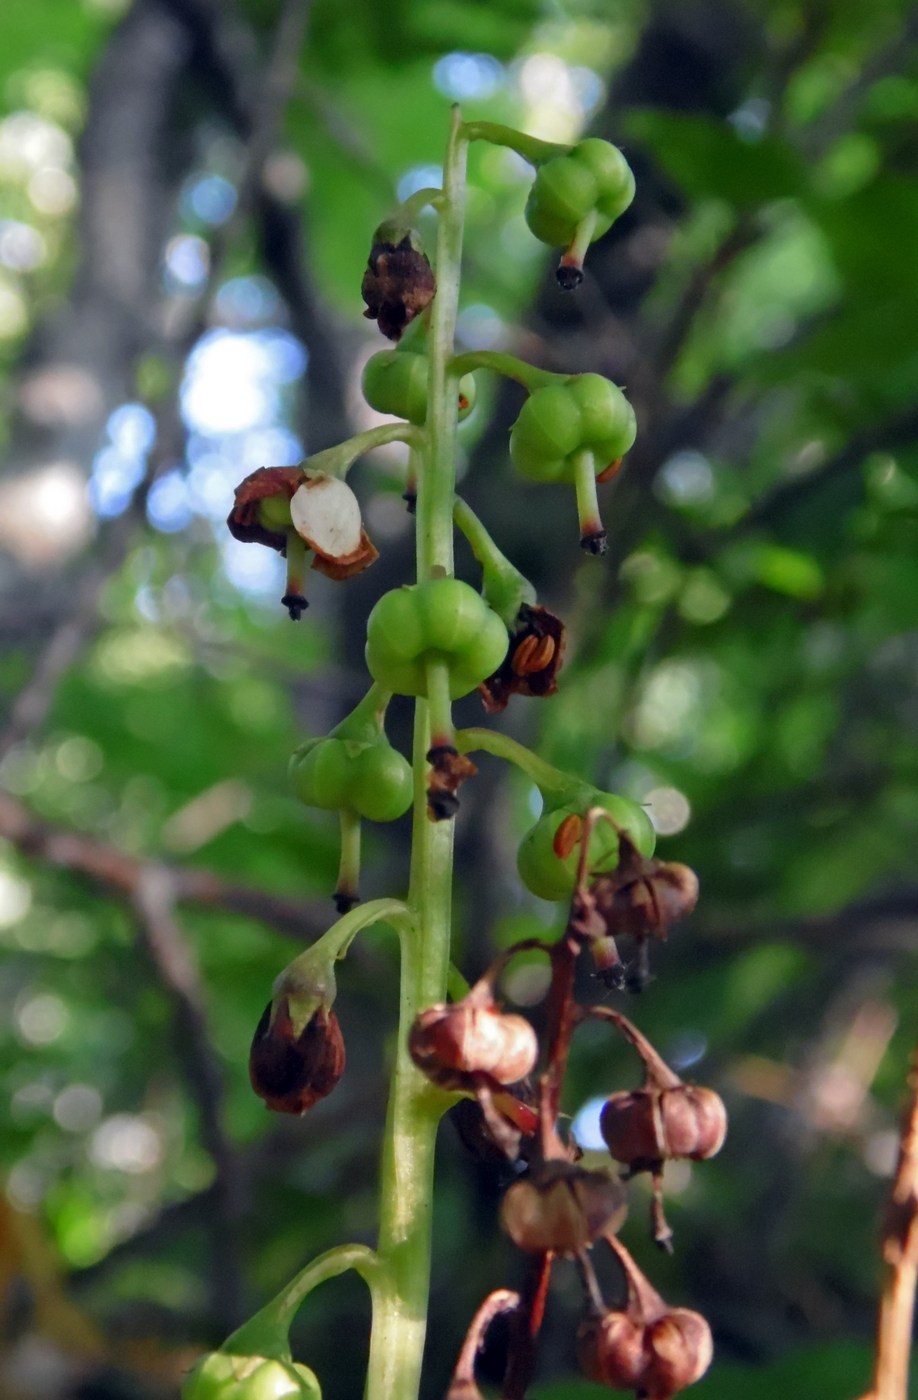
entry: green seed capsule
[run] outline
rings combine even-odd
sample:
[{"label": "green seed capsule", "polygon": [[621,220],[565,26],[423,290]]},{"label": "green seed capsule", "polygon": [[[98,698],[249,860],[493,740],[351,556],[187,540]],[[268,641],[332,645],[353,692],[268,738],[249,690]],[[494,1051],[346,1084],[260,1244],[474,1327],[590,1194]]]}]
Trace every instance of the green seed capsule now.
[{"label": "green seed capsule", "polygon": [[[419,426],[425,424],[427,413],[427,393],[429,362],[426,356],[407,350],[382,351],[371,357],[364,369],[362,383],[363,394],[368,404],[378,412],[399,417]],[[468,374],[461,378],[458,391],[458,416],[460,421],[467,417],[474,406],[477,391],[474,375]]]},{"label": "green seed capsule", "polygon": [[[547,900],[569,899],[574,887],[580,858],[580,839],[583,827],[583,818],[591,806],[599,806],[605,809],[643,855],[652,855],[655,843],[655,832],[649,817],[640,805],[622,797],[596,791],[590,800],[558,807],[545,813],[523,838],[518,851],[517,864],[521,880],[531,892]],[[611,822],[599,821],[592,830],[587,870],[594,875],[614,869],[618,862],[618,834]]]},{"label": "green seed capsule", "polygon": [[527,223],[536,238],[554,247],[566,247],[573,241],[579,224],[593,211],[597,217],[589,241],[595,242],[631,204],[635,190],[634,177],[621,151],[610,143],[594,137],[577,143],[567,154],[554,157],[539,167],[526,206],[525,215]]},{"label": "green seed capsule", "polygon": [[190,1372],[182,1388],[182,1400],[322,1400],[319,1382],[310,1368],[288,1360],[258,1356],[240,1356],[224,1352],[215,1352],[201,1359]]},{"label": "green seed capsule", "polygon": [[508,640],[505,625],[473,588],[457,579],[442,578],[391,591],[378,600],[368,618],[366,656],[369,671],[375,680],[396,694],[427,695],[427,660],[444,661],[449,671],[450,694],[453,699],[468,693],[497,669],[506,655]]},{"label": "green seed capsule", "polygon": [[594,473],[598,476],[631,448],[636,436],[636,424],[633,410],[621,390],[610,381],[596,374],[570,376],[565,381],[537,390],[527,399],[511,431],[510,454],[514,463],[524,476],[537,481],[572,483],[575,478],[574,455],[584,450],[592,453]]},{"label": "green seed capsule", "polygon": [[389,821],[401,817],[411,804],[413,793],[413,777],[411,767],[402,755],[383,736],[368,743],[330,736],[315,741],[297,752],[291,761],[290,778],[295,793],[304,804],[326,810],[349,810],[371,821]]}]

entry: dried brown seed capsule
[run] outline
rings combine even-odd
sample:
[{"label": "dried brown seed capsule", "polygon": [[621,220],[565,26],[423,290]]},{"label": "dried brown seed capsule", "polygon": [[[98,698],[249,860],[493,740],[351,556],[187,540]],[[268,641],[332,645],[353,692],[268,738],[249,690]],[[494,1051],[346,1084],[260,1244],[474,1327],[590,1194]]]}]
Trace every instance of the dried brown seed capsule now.
[{"label": "dried brown seed capsule", "polygon": [[650,1400],[667,1400],[699,1379],[707,1371],[713,1356],[713,1344],[709,1326],[701,1315],[686,1309],[670,1309],[647,1325],[629,1311],[611,1311],[598,1318],[591,1318],[581,1327],[578,1340],[578,1359],[587,1377],[614,1389],[633,1389]]},{"label": "dried brown seed capsule", "polygon": [[690,1085],[683,1085],[661,1090],[652,1087],[610,1095],[601,1113],[600,1128],[612,1156],[637,1171],[668,1159],[704,1160],[715,1155],[722,1146],[726,1135],[727,1117],[723,1102],[712,1089]]},{"label": "dried brown seed capsule", "polygon": [[620,1183],[603,1171],[590,1171],[564,1161],[551,1161],[541,1165],[527,1178],[513,1184],[505,1194],[501,1207],[501,1224],[518,1248],[531,1253],[575,1254],[589,1245],[603,1232],[616,1229],[626,1214],[625,1194]]},{"label": "dried brown seed capsule", "polygon": [[700,1379],[710,1366],[713,1356],[713,1342],[709,1325],[703,1316],[689,1309],[677,1308],[667,1311],[646,1329],[645,1339],[649,1360],[643,1383],[649,1396],[656,1400],[665,1400]]},{"label": "dried brown seed capsule", "polygon": [[470,1088],[472,1075],[485,1074],[500,1085],[510,1085],[531,1073],[538,1057],[538,1042],[531,1024],[521,1016],[499,1012],[496,1006],[476,1004],[468,998],[456,1003],[435,1005],[420,1013],[413,1024],[409,1037],[409,1051],[414,1062],[432,1081],[445,1088]]},{"label": "dried brown seed capsule", "polygon": [[283,998],[275,1004],[269,1003],[259,1022],[251,1046],[249,1064],[250,1081],[255,1092],[274,1111],[298,1114],[305,1112],[334,1088],[343,1073],[345,1065],[345,1046],[337,1019],[333,1011],[319,1007],[297,1036],[293,1025],[287,1000]]},{"label": "dried brown seed capsule", "polygon": [[635,1389],[641,1384],[647,1367],[648,1355],[645,1346],[645,1328],[643,1322],[632,1317],[625,1311],[610,1311],[599,1317],[592,1317],[582,1324],[578,1334],[578,1357],[581,1368],[590,1379],[614,1389],[626,1390]]},{"label": "dried brown seed capsule", "polygon": [[478,687],[485,709],[492,713],[503,711],[512,694],[544,698],[555,694],[557,687],[556,677],[562,663],[564,650],[564,626],[560,619],[541,605],[522,604],[510,634],[508,652],[501,666]]},{"label": "dried brown seed capsule", "polygon": [[669,1308],[615,1235],[605,1237],[620,1263],[627,1283],[628,1297],[626,1307],[597,1313],[592,1295],[593,1314],[579,1331],[578,1352],[582,1367],[591,1378],[614,1389],[632,1389],[645,1400],[667,1400],[702,1377],[712,1360],[713,1346],[709,1325],[701,1315],[683,1308]]},{"label": "dried brown seed capsule", "polygon": [[367,307],[364,314],[367,318],[377,320],[380,330],[388,339],[397,341],[408,324],[431,303],[436,291],[436,280],[427,257],[413,242],[410,231],[395,243],[384,238],[384,226],[376,234],[360,290]]}]

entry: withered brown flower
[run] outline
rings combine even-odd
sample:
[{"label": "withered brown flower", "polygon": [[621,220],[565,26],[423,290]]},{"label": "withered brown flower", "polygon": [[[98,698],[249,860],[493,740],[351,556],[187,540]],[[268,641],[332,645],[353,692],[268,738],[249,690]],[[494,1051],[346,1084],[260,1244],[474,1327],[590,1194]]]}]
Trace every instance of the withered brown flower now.
[{"label": "withered brown flower", "polygon": [[276,1004],[269,1003],[260,1020],[251,1045],[249,1064],[250,1080],[255,1092],[272,1111],[303,1114],[334,1088],[343,1073],[345,1065],[345,1047],[339,1024],[333,1011],[319,1006],[298,1035],[293,1024],[287,999],[282,997]]},{"label": "withered brown flower", "polygon": [[[378,553],[363,527],[359,504],[351,488],[340,478],[303,466],[261,468],[247,476],[235,491],[235,502],[226,524],[236,540],[259,543],[277,550],[288,560],[287,588],[282,602],[295,620],[307,606],[304,590],[303,569],[308,566],[332,579],[343,580],[361,572],[378,558]],[[297,551],[291,550],[291,540],[297,543]]]},{"label": "withered brown flower", "polygon": [[520,607],[514,628],[510,635],[507,655],[499,669],[478,686],[485,709],[491,714],[505,709],[512,694],[534,697],[549,697],[557,691],[556,675],[562,663],[564,650],[564,626],[561,620],[548,609],[540,605],[523,603]]},{"label": "withered brown flower", "polygon": [[431,303],[436,291],[436,280],[427,256],[414,245],[409,232],[397,243],[376,239],[371,250],[361,289],[366,304],[365,317],[377,321],[380,330],[389,340],[398,341],[406,326]]},{"label": "withered brown flower", "polygon": [[[300,465],[285,467],[263,467],[250,474],[234,489],[235,504],[226,521],[230,532],[238,541],[262,543],[282,553],[286,550],[288,530],[282,525],[273,522],[283,518],[283,504],[287,506],[304,479],[303,469]],[[282,510],[263,509],[264,502],[280,503]],[[266,516],[272,523],[265,523]]]}]

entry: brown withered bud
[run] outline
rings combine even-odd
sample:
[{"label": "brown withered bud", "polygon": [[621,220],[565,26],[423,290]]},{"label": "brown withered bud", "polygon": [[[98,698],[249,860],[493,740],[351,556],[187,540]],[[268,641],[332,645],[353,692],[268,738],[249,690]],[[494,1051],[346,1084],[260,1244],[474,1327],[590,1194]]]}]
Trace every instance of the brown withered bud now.
[{"label": "brown withered bud", "polygon": [[474,991],[458,1003],[434,1005],[417,1015],[409,1035],[409,1051],[416,1066],[435,1083],[447,1089],[473,1088],[475,1075],[484,1074],[499,1085],[512,1084],[530,1074],[538,1057],[538,1043],[534,1029],[524,1017],[500,1012],[493,1000],[489,1005]]},{"label": "brown withered bud", "polygon": [[414,244],[410,232],[396,242],[389,241],[383,236],[387,230],[384,225],[376,234],[361,288],[362,296],[367,305],[364,316],[377,322],[380,330],[389,340],[398,341],[406,326],[431,303],[436,291],[436,280],[427,256]]},{"label": "brown withered bud", "polygon": [[302,1114],[333,1089],[342,1075],[345,1065],[345,1047],[338,1021],[333,1011],[319,1006],[298,1036],[292,1022],[287,998],[283,998],[274,1003],[269,1003],[261,1018],[251,1045],[249,1064],[250,1081],[255,1092],[272,1111]]},{"label": "brown withered bud", "polygon": [[727,1126],[726,1110],[720,1097],[710,1088],[681,1084],[661,1090],[653,1087],[612,1094],[603,1107],[600,1120],[600,1129],[612,1156],[635,1172],[654,1169],[660,1162],[669,1159],[705,1160],[715,1155],[723,1145]]},{"label": "brown withered bud", "polygon": [[584,1249],[606,1231],[614,1231],[623,1221],[626,1211],[625,1195],[621,1183],[603,1171],[590,1171],[565,1161],[552,1160],[541,1164],[526,1178],[513,1184],[506,1193],[501,1204],[501,1223],[517,1247],[529,1253],[553,1253],[573,1255]]},{"label": "brown withered bud", "polygon": [[542,698],[553,696],[557,689],[556,677],[562,663],[565,643],[564,626],[561,620],[546,608],[539,605],[523,603],[517,615],[516,624],[511,633],[507,655],[500,668],[478,686],[485,710],[492,714],[504,710],[512,694]]}]

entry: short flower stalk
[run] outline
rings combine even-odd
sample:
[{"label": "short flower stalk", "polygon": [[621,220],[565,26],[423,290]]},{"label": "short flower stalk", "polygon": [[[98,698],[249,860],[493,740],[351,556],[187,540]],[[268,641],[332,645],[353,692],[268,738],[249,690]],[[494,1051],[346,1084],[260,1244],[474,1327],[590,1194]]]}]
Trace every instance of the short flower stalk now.
[{"label": "short flower stalk", "polygon": [[[277,549],[288,563],[284,605],[294,621],[305,615],[307,571],[343,582],[377,558],[346,473],[360,455],[383,443],[402,442],[408,449],[405,497],[416,519],[416,573],[378,599],[367,617],[367,694],[329,734],[307,738],[290,760],[290,782],[301,802],[338,820],[342,854],[333,898],[339,917],[279,974],[251,1045],[251,1085],[270,1110],[302,1115],[332,1092],[346,1070],[347,1023],[335,1007],[340,965],[356,936],[380,922],[396,930],[400,952],[400,1014],[382,1149],[376,1246],[345,1245],[313,1262],[189,1377],[185,1400],[259,1400],[281,1394],[321,1400],[319,1378],[291,1358],[287,1336],[293,1316],[316,1285],[351,1267],[366,1278],[373,1304],[365,1400],[418,1400],[428,1307],[435,1139],[442,1114],[454,1109],[463,1140],[483,1156],[513,1165],[517,1178],[502,1200],[499,1224],[526,1261],[524,1286],[489,1293],[470,1324],[445,1400],[480,1400],[475,1359],[495,1318],[510,1316],[502,1400],[525,1400],[537,1365],[539,1336],[554,1267],[575,1268],[583,1286],[585,1316],[579,1343],[583,1370],[601,1384],[664,1400],[699,1378],[711,1358],[710,1333],[698,1314],[665,1305],[617,1238],[628,1211],[624,1178],[646,1170],[655,1181],[651,1238],[669,1248],[672,1234],[662,1212],[663,1168],[668,1159],[704,1160],[720,1149],[727,1123],[716,1093],[681,1082],[622,1012],[577,1001],[578,970],[593,969],[617,992],[641,990],[669,932],[694,906],[698,883],[689,869],[654,856],[655,831],[642,805],[555,767],[496,729],[454,727],[453,702],[477,690],[488,714],[518,700],[549,700],[563,683],[564,628],[455,489],[457,423],[475,407],[475,374],[484,369],[517,380],[528,394],[509,438],[509,462],[526,479],[571,487],[583,549],[596,556],[606,548],[597,487],[616,473],[636,437],[635,416],[621,388],[597,374],[554,374],[498,351],[456,352],[467,150],[472,139],[510,146],[536,168],[526,216],[535,237],[563,250],[557,278],[570,291],[581,281],[587,249],[631,203],[633,179],[621,151],[593,138],[562,147],[489,123],[465,123],[454,108],[441,186],[414,194],[376,229],[362,285],[367,316],[394,345],[369,359],[362,384],[369,405],[396,418],[293,466],[262,468],[240,484],[228,524],[236,538]],[[518,767],[539,790],[544,810],[520,842],[517,873],[530,892],[567,912],[557,939],[525,939],[502,953],[471,986],[450,962],[453,846],[462,783],[473,780],[479,750]],[[587,1168],[565,1118],[565,1081],[572,1040],[588,1019],[604,1020],[629,1040],[645,1066],[642,1086],[611,1091],[601,1118],[610,1163]],[[397,821],[412,809],[407,897],[359,902],[362,823]],[[535,951],[549,960],[541,1036],[528,1018],[502,1006],[499,984],[510,961]],[[606,1308],[590,1259],[598,1246],[616,1254],[628,1288],[625,1309]],[[394,694],[414,698],[415,720],[410,762],[388,740],[385,712]],[[471,583],[454,577],[454,530],[469,541],[481,577]],[[437,255],[431,265],[413,225],[426,205],[438,215]]]}]

